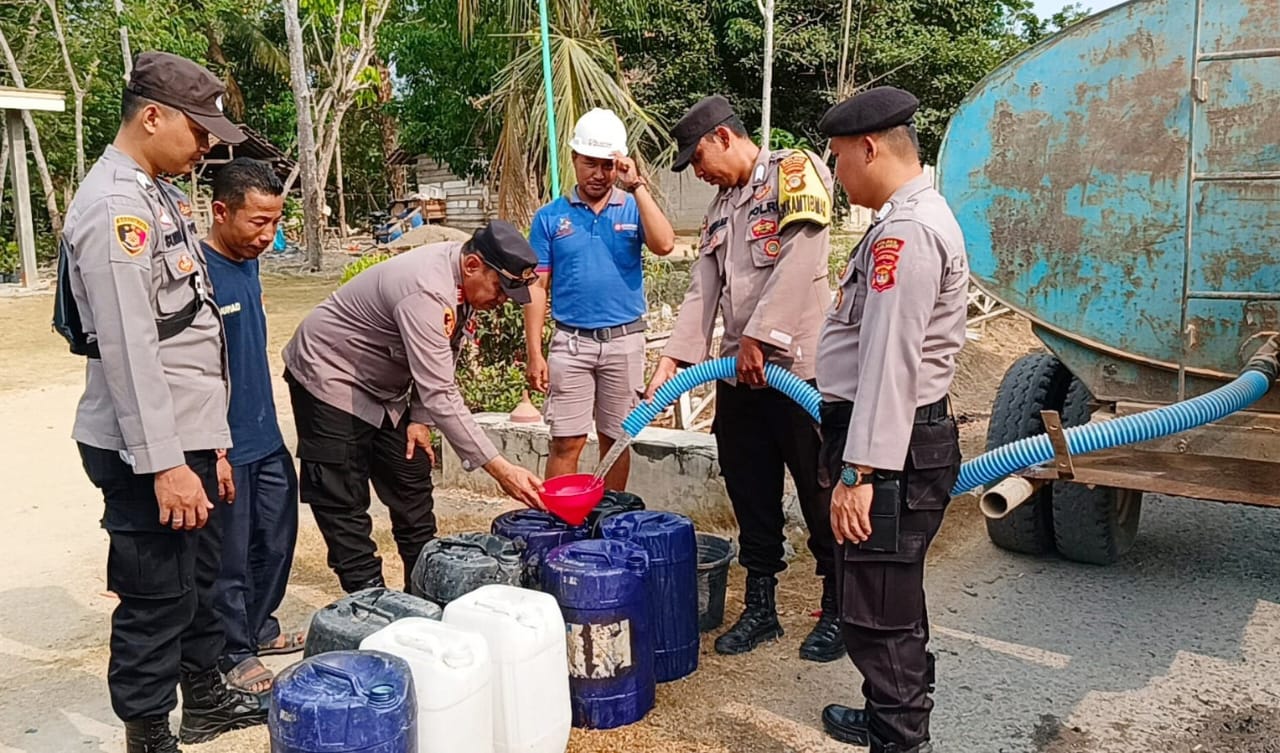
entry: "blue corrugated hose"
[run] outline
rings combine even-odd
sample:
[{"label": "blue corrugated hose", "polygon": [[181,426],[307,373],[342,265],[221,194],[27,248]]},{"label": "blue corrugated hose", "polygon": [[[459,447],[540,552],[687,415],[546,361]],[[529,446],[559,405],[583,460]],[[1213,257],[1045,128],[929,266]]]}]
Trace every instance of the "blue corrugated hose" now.
[{"label": "blue corrugated hose", "polygon": [[[736,377],[736,358],[720,358],[701,363],[679,373],[660,387],[650,401],[642,403],[634,409],[623,422],[623,430],[633,438],[661,412],[682,394],[705,382]],[[765,376],[768,384],[788,396],[804,408],[816,421],[820,420],[821,397],[819,392],[807,383],[788,371],[773,364],[765,364]]]},{"label": "blue corrugated hose", "polygon": [[[1229,384],[1189,400],[1117,419],[1069,428],[1065,433],[1071,454],[1081,454],[1149,440],[1185,431],[1217,420],[1247,407],[1263,397],[1269,389],[1274,377],[1261,369],[1251,367]],[[1055,456],[1048,436],[1043,434],[1004,445],[963,464],[956,484],[951,493],[955,496],[1000,479],[1022,469],[1048,461]],[[721,358],[699,364],[678,374],[658,389],[652,400],[642,403],[629,414],[623,424],[624,431],[633,438],[663,410],[682,394],[705,382],[736,376],[736,359]],[[772,364],[765,364],[766,382],[800,404],[815,420],[820,420],[821,395],[818,391],[791,373]]]},{"label": "blue corrugated hose", "polygon": [[[1070,428],[1064,431],[1071,454],[1082,454],[1158,438],[1185,431],[1215,421],[1249,406],[1264,396],[1270,387],[1272,378],[1259,370],[1250,369],[1228,384],[1198,397],[1129,416]],[[958,480],[951,493],[955,496],[1000,479],[1022,469],[1048,461],[1055,456],[1048,435],[1042,434],[1002,446],[963,464]]]}]

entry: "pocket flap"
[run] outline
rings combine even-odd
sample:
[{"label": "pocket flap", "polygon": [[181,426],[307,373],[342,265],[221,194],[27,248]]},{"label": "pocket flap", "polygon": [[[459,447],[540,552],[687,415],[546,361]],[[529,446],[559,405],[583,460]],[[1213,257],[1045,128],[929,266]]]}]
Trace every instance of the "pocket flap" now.
[{"label": "pocket flap", "polygon": [[958,445],[950,440],[944,442],[915,445],[911,447],[909,451],[912,469],[933,469],[950,467],[960,462],[961,456]]},{"label": "pocket flap", "polygon": [[347,445],[340,440],[323,438],[300,438],[298,442],[297,455],[300,460],[325,464],[344,464],[347,459]]},{"label": "pocket flap", "polygon": [[846,543],[843,548],[843,560],[851,562],[881,562],[907,564],[923,561],[927,546],[927,535],[922,531],[900,531],[898,539],[898,552],[867,551],[857,545]]}]

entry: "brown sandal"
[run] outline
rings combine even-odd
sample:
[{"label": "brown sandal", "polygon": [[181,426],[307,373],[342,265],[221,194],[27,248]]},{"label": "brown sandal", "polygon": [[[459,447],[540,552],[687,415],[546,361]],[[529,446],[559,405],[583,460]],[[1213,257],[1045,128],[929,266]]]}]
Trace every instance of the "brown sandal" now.
[{"label": "brown sandal", "polygon": [[305,646],[306,636],[305,632],[295,632],[287,634],[282,633],[276,640],[269,643],[259,645],[257,654],[260,656],[284,655],[302,651]]},{"label": "brown sandal", "polygon": [[226,682],[230,687],[250,693],[261,695],[271,691],[275,675],[256,657],[248,657],[226,673]]}]

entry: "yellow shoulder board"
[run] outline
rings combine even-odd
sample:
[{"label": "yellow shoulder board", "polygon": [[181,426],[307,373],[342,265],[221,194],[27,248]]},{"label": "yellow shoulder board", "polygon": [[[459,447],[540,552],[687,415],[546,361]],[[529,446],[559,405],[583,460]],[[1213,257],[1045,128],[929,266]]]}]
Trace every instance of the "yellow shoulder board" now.
[{"label": "yellow shoulder board", "polygon": [[778,165],[779,201],[779,227],[784,228],[795,222],[811,222],[825,226],[831,222],[831,198],[819,173],[805,152],[796,150],[784,158]]}]

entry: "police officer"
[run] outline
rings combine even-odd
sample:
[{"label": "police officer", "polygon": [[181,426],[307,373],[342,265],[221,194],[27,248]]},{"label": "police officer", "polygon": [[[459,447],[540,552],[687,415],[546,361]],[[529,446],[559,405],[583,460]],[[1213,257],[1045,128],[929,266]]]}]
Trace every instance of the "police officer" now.
[{"label": "police officer", "polygon": [[833,738],[856,745],[869,745],[872,753],[924,753],[931,750],[929,727],[932,662],[926,650],[929,635],[923,583],[925,554],[940,526],[960,464],[958,436],[947,395],[965,333],[968,270],[962,233],[946,202],[922,172],[912,117],[919,103],[913,95],[890,86],[868,90],[831,108],[818,125],[830,139],[837,177],[854,204],[881,211],[879,217],[854,250],[841,277],[837,297],[823,327],[818,348],[817,384],[822,394],[822,464],[829,493],[831,526],[841,547],[840,610],[844,639],[851,659],[864,678],[865,710],[832,705],[823,711],[824,727]]},{"label": "police officer", "polygon": [[63,239],[55,325],[87,359],[86,384],[73,429],[87,476],[105,494],[103,525],[110,537],[106,584],[120,599],[112,617],[108,686],[114,711],[125,723],[128,753],[167,753],[178,749],[167,721],[180,683],[183,695],[181,742],[203,742],[229,730],[266,722],[267,707],[254,696],[227,688],[216,666],[225,640],[212,601],[212,587],[219,572],[220,542],[216,453],[230,446],[222,327],[186,196],[161,176],[186,174],[209,148],[211,135],[234,144],[244,136],[222,113],[224,87],[216,77],[189,60],[163,53],[144,53],[137,59],[123,95],[121,125],[113,143],[88,173],[69,207]]},{"label": "police officer", "polygon": [[737,358],[737,383],[722,381],[716,384],[716,413],[713,426],[722,474],[739,526],[740,562],[747,570],[745,608],[739,620],[714,643],[718,653],[738,655],[783,634],[775,606],[776,574],[784,569],[783,468],[790,470],[809,532],[809,546],[823,580],[822,617],[801,645],[800,657],[814,661],[833,661],[844,655],[836,609],[832,539],[827,508],[817,481],[818,426],[802,408],[778,391],[765,388],[764,365],[771,362],[809,381],[814,377],[817,336],[830,297],[827,268],[831,197],[831,174],[817,157],[801,150],[762,150],[752,142],[726,99],[712,95],[693,106],[671,131],[680,149],[672,169],[679,171],[691,165],[699,178],[720,188],[705,217],[689,290],[680,309],[674,331],[651,380],[647,396],[675,374],[677,366],[695,364],[707,358],[718,313],[725,323],[720,356]]},{"label": "police officer", "polygon": [[309,505],[328,547],[328,562],[346,592],[384,585],[382,565],[371,537],[369,481],[390,512],[392,532],[408,578],[423,547],[436,533],[431,481],[432,453],[429,426],[435,426],[454,447],[467,471],[483,467],[509,495],[530,506],[539,506],[540,479],[502,457],[466,408],[455,380],[455,359],[475,310],[496,308],[509,300],[529,304],[529,286],[535,283],[537,258],[525,237],[509,223],[495,220],[477,231],[469,241],[425,245],[371,267],[333,293],[304,319],[283,352],[297,430],[301,501]]}]

